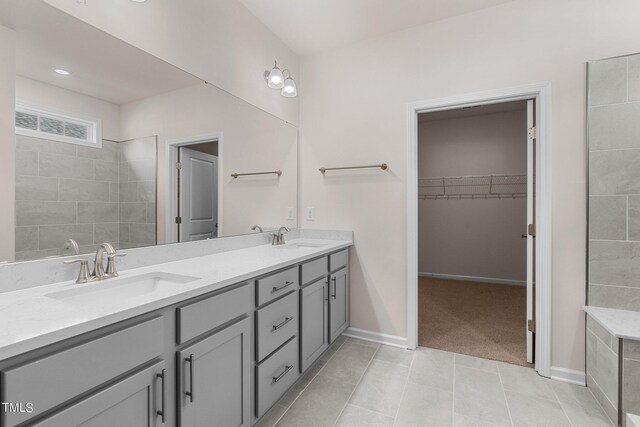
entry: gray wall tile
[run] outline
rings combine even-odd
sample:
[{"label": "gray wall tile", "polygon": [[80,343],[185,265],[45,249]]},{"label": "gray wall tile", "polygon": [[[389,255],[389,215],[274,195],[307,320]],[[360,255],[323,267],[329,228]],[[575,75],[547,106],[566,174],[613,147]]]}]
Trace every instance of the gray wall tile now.
[{"label": "gray wall tile", "polygon": [[16,173],[19,173],[21,175],[27,175],[38,176],[38,153],[32,151],[16,150]]},{"label": "gray wall tile", "polygon": [[624,242],[590,241],[589,260],[590,264],[589,279],[591,283],[600,284],[630,286],[640,287],[640,242]]},{"label": "gray wall tile", "polygon": [[640,414],[640,361],[634,360],[624,360],[623,381],[623,389],[622,398],[623,396],[622,408],[625,413]]},{"label": "gray wall tile", "polygon": [[139,160],[128,162],[128,181],[147,181],[156,179],[156,164],[155,159],[145,159],[143,160]]},{"label": "gray wall tile", "polygon": [[110,182],[109,185],[109,201],[112,202],[119,202],[120,200],[119,189],[119,185],[118,183]]},{"label": "gray wall tile", "polygon": [[640,194],[640,149],[629,150],[594,152],[590,152],[589,179],[589,189],[590,195],[638,194]]},{"label": "gray wall tile", "polygon": [[625,102],[627,99],[627,58],[623,57],[597,61],[589,62],[589,99],[591,105],[598,105]]},{"label": "gray wall tile", "polygon": [[156,216],[157,218],[156,209],[156,204],[154,203],[148,203],[147,206],[147,223],[156,223]]},{"label": "gray wall tile", "polygon": [[138,181],[137,184],[137,200],[140,201],[155,202],[156,198],[156,190],[155,181]]},{"label": "gray wall tile", "polygon": [[111,141],[103,140],[102,148],[98,148],[85,146],[78,146],[77,152],[78,157],[90,159],[98,159],[103,161],[112,162],[119,162],[119,144]]},{"label": "gray wall tile", "polygon": [[45,258],[50,257],[56,257],[60,256],[60,249],[50,249],[48,250],[26,251],[16,252],[15,257],[16,261],[25,261]]},{"label": "gray wall tile", "polygon": [[52,249],[56,248],[61,249],[69,238],[73,239],[80,245],[93,244],[93,224],[81,224],[77,225],[66,225],[44,226],[39,226],[39,249]]},{"label": "gray wall tile", "polygon": [[27,225],[41,225],[64,224],[71,224],[76,223],[76,206],[74,202],[59,202],[25,201],[16,201],[16,223],[18,226]]},{"label": "gray wall tile", "polygon": [[124,223],[120,222],[119,225],[119,241],[122,242],[127,242],[131,241],[130,234],[130,224],[128,223]]},{"label": "gray wall tile", "polygon": [[606,286],[590,284],[589,289],[589,304],[593,306],[618,309],[636,311],[640,311],[640,288],[634,288],[614,286]]},{"label": "gray wall tile", "polygon": [[120,224],[116,222],[117,223],[111,223],[95,224],[94,229],[94,234],[93,243],[99,244],[104,242],[113,243],[119,242],[119,238]]},{"label": "gray wall tile", "polygon": [[20,135],[16,135],[16,148],[20,150],[26,150],[38,152],[64,154],[74,156],[76,155],[76,145],[72,144],[48,140],[46,139],[36,138]]},{"label": "gray wall tile", "polygon": [[100,160],[95,160],[94,165],[94,179],[100,181],[104,181],[119,182],[119,164],[116,162],[108,162]]},{"label": "gray wall tile", "polygon": [[625,103],[620,104],[596,107],[590,108],[589,127],[589,146],[590,150],[614,149],[629,148],[640,148],[640,119],[640,103]]},{"label": "gray wall tile", "polygon": [[120,221],[124,222],[137,223],[146,223],[147,218],[146,207],[146,203],[120,203]]},{"label": "gray wall tile", "polygon": [[92,202],[78,202],[78,224],[91,223],[110,223],[119,221],[119,203]]},{"label": "gray wall tile", "polygon": [[93,159],[84,159],[72,156],[48,153],[40,153],[39,158],[39,176],[45,176],[62,177],[80,179],[87,179],[92,180],[94,171]]},{"label": "gray wall tile", "polygon": [[16,175],[16,181],[15,196],[17,200],[58,201],[58,178],[28,176]]},{"label": "gray wall tile", "polygon": [[138,201],[137,192],[137,188],[138,182],[121,182],[119,185],[119,196],[120,194],[119,202],[134,202]]},{"label": "gray wall tile", "polygon": [[15,242],[15,250],[19,252],[26,251],[32,251],[38,249],[38,226],[30,226],[28,227],[16,227]]},{"label": "gray wall tile", "polygon": [[628,239],[631,240],[640,241],[640,196],[628,196]]},{"label": "gray wall tile", "polygon": [[[627,196],[591,196],[589,199],[589,230],[591,239],[618,240],[626,240],[627,236]],[[639,213],[639,224],[640,226],[640,210]]]},{"label": "gray wall tile", "polygon": [[640,361],[640,341],[630,340],[624,340],[624,357],[629,359],[633,359],[639,361]]},{"label": "gray wall tile", "polygon": [[156,154],[156,148],[155,137],[151,137],[149,138],[144,138],[127,141],[121,143],[121,161],[144,160],[153,159],[155,162]]},{"label": "gray wall tile", "polygon": [[109,202],[109,182],[72,179],[60,179],[60,200],[69,201],[96,201]]},{"label": "gray wall tile", "polygon": [[128,163],[124,162],[120,162],[119,165],[119,182],[121,183],[128,182],[129,180],[129,167]]},{"label": "gray wall tile", "polygon": [[640,101],[640,55],[634,55],[629,57],[628,61],[628,97],[630,101]]},{"label": "gray wall tile", "polygon": [[[587,329],[593,333],[596,337],[605,343],[611,348],[613,349],[614,336],[611,334],[603,327],[597,322],[593,320],[590,316],[587,316]],[[614,341],[617,343],[617,340]]]},{"label": "gray wall tile", "polygon": [[614,419],[617,424],[617,405],[615,406],[604,394],[599,386],[591,376],[587,373],[587,381],[588,387],[592,392],[594,396],[604,410],[609,419],[613,421]]}]

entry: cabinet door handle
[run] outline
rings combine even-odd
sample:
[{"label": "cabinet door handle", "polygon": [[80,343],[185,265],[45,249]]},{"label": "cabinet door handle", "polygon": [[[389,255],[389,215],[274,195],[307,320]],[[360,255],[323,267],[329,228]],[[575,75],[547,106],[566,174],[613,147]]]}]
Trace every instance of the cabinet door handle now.
[{"label": "cabinet door handle", "polygon": [[336,299],[337,297],[337,280],[334,276],[331,280],[332,280],[333,288],[332,295],[330,295],[334,298],[332,299]]},{"label": "cabinet door handle", "polygon": [[161,421],[164,425],[165,421],[165,417],[166,411],[165,407],[166,403],[165,380],[166,374],[166,369],[162,369],[161,373],[157,374],[156,375],[157,378],[161,378],[161,410],[157,410],[157,415],[161,415]]},{"label": "cabinet door handle", "polygon": [[295,282],[288,281],[284,284],[278,287],[273,287],[271,293],[275,293],[292,285]]},{"label": "cabinet door handle", "polygon": [[189,363],[189,368],[190,386],[189,391],[185,391],[185,394],[190,397],[190,402],[194,402],[194,373],[193,375],[194,369],[194,355],[192,354],[191,353],[189,357],[184,360]]},{"label": "cabinet door handle", "polygon": [[282,379],[293,367],[293,365],[287,365],[282,373],[275,377],[273,377],[273,383],[276,383]]},{"label": "cabinet door handle", "polygon": [[[329,295],[330,293],[329,287],[329,283],[330,282],[326,281],[324,283],[326,287],[326,296],[325,301],[329,301],[330,297]],[[323,291],[323,298],[324,296],[324,289]]]},{"label": "cabinet door handle", "polygon": [[289,317],[287,317],[280,323],[272,326],[272,332],[274,332],[276,331],[291,321],[294,318],[291,316]]}]

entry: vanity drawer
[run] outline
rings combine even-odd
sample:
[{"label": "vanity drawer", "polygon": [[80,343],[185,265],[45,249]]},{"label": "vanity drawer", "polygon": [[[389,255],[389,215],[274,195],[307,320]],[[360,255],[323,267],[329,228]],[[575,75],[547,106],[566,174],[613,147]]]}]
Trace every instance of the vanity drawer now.
[{"label": "vanity drawer", "polygon": [[329,265],[330,271],[335,271],[339,269],[348,265],[348,248],[339,252],[334,253],[329,255]]},{"label": "vanity drawer", "polygon": [[298,329],[298,292],[294,292],[275,302],[257,311],[256,334],[257,332],[257,360],[259,361],[263,359],[297,333]]},{"label": "vanity drawer", "polygon": [[67,349],[45,357],[2,372],[3,394],[3,402],[28,402],[33,404],[34,411],[30,413],[6,412],[0,411],[3,415],[1,425],[6,426],[13,426],[38,415],[129,371],[163,354],[164,348],[164,324],[162,318],[158,317],[147,321]]},{"label": "vanity drawer", "polygon": [[299,377],[298,360],[298,339],[295,337],[269,358],[256,367],[256,388],[257,392],[256,407],[256,416],[260,417],[282,396]]},{"label": "vanity drawer", "polygon": [[302,285],[306,284],[319,278],[328,273],[328,258],[327,256],[302,264],[301,267]]},{"label": "vanity drawer", "polygon": [[251,307],[251,301],[250,288],[247,284],[229,291],[224,292],[196,302],[180,307],[176,308],[177,322],[177,342],[181,344],[187,341],[213,329],[250,311]]},{"label": "vanity drawer", "polygon": [[256,285],[257,303],[258,306],[262,305],[297,288],[299,284],[298,273],[298,266],[296,266],[263,278],[258,280]]}]

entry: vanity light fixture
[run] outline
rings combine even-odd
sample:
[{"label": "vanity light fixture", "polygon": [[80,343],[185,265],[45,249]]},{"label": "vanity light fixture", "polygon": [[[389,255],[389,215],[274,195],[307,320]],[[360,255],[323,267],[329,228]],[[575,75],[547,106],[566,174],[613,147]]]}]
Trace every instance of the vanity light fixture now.
[{"label": "vanity light fixture", "polygon": [[56,74],[67,76],[71,74],[69,71],[62,69],[57,68],[53,70]]},{"label": "vanity light fixture", "polygon": [[281,92],[281,95],[285,97],[296,97],[297,95],[297,88],[295,82],[291,76],[290,71],[288,70],[284,70],[283,73],[286,72],[288,73],[288,77],[286,77],[284,81],[284,85]]},{"label": "vanity light fixture", "polygon": [[[289,98],[297,96],[297,88],[289,70],[287,69],[281,70],[278,66],[276,60],[274,66],[271,70],[266,70],[263,74],[269,88],[277,89],[281,89],[281,95]],[[284,76],[286,72],[287,77]]]}]

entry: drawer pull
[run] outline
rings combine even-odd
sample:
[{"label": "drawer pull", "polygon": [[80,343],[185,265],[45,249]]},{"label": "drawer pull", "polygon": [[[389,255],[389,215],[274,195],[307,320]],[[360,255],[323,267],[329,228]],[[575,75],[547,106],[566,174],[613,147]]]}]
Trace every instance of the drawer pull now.
[{"label": "drawer pull", "polygon": [[162,369],[162,372],[159,374],[157,374],[157,378],[161,378],[161,407],[162,409],[157,411],[157,415],[161,415],[161,421],[164,425],[165,421],[166,408],[165,410],[166,402],[165,382],[166,374],[166,369]]},{"label": "drawer pull", "polygon": [[337,279],[338,278],[334,277],[331,279],[333,284],[333,288],[332,295],[330,295],[334,298],[332,299],[336,299],[337,295]]},{"label": "drawer pull", "polygon": [[277,292],[290,286],[295,282],[288,281],[284,284],[278,287],[273,287],[271,292],[272,294]]},{"label": "drawer pull", "polygon": [[274,332],[276,331],[288,323],[292,320],[293,320],[293,316],[289,316],[291,317],[286,317],[281,323],[272,326],[272,332]]},{"label": "drawer pull", "polygon": [[184,360],[189,363],[190,367],[189,370],[190,382],[190,386],[189,391],[185,391],[185,394],[190,397],[190,402],[194,402],[194,382],[193,384],[194,378],[193,372],[194,370],[194,355],[192,354],[191,353],[189,357]]},{"label": "drawer pull", "polygon": [[284,371],[276,377],[273,377],[273,383],[276,383],[282,379],[293,367],[293,365],[290,365],[286,366]]}]

